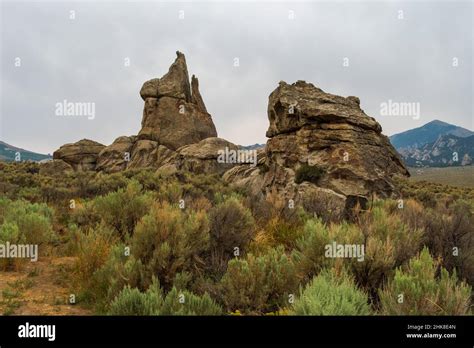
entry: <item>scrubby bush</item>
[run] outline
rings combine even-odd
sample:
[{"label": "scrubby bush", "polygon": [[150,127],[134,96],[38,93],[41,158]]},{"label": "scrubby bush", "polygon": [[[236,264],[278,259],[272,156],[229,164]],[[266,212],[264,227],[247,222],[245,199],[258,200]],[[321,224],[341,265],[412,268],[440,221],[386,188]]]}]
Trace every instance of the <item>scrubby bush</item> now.
[{"label": "scrubby bush", "polygon": [[225,304],[228,311],[232,311],[239,310],[246,313],[262,313],[275,311],[280,307],[288,304],[290,294],[293,294],[297,286],[297,280],[296,271],[293,262],[284,252],[283,246],[278,248],[271,250],[266,254],[260,256],[256,256],[249,254],[243,259],[232,259],[228,264],[228,268],[220,283],[222,294],[222,300]]},{"label": "scrubby bush", "polygon": [[319,217],[322,221],[326,223],[335,222],[341,222],[344,216],[345,210],[344,212],[345,207],[341,204],[341,200],[336,196],[329,195],[322,192],[315,192],[308,195],[304,195],[302,200],[302,204],[305,211],[314,216]]},{"label": "scrubby bush", "polygon": [[314,184],[318,184],[320,180],[324,175],[325,174],[325,170],[323,168],[316,165],[303,164],[296,170],[295,177],[295,183],[299,184],[305,181],[307,181]]},{"label": "scrubby bush", "polygon": [[136,224],[148,211],[152,201],[150,195],[143,193],[141,185],[136,181],[132,181],[127,185],[126,189],[121,189],[115,192],[110,193],[105,196],[97,197],[94,201],[94,209],[100,216],[107,225],[112,227],[123,237],[130,235],[133,231]]},{"label": "scrubby bush", "polygon": [[93,303],[96,310],[99,313],[107,312],[111,301],[116,297],[125,286],[129,286],[141,290],[146,290],[151,284],[153,278],[145,281],[144,269],[143,264],[132,255],[129,255],[128,247],[121,242],[111,247],[107,258],[97,270],[93,272],[89,279],[82,282],[82,299],[89,303]]},{"label": "scrubby bush", "polygon": [[102,225],[86,231],[75,229],[75,236],[76,244],[73,248],[76,250],[77,260],[75,264],[75,278],[82,293],[81,295],[88,301],[92,302],[97,301],[100,293],[97,280],[95,277],[96,272],[103,266],[108,259],[111,247],[116,239],[112,230]]},{"label": "scrubby bush", "polygon": [[112,315],[218,315],[222,314],[222,308],[211,299],[207,293],[202,296],[198,296],[188,291],[179,291],[173,287],[170,292],[165,296],[155,281],[149,289],[144,292],[140,292],[137,288],[131,288],[127,286],[123,289],[113,301],[111,305],[108,313]]},{"label": "scrubby bush", "polygon": [[322,270],[322,269],[330,264],[331,260],[325,257],[325,245],[330,244],[329,228],[319,219],[311,219],[306,222],[304,227],[302,236],[296,241],[296,247],[292,254],[299,273],[304,279],[309,280]]},{"label": "scrubby bush", "polygon": [[377,290],[381,285],[388,275],[392,273],[395,268],[407,261],[420,250],[423,233],[423,230],[415,230],[403,223],[398,215],[394,214],[390,214],[385,210],[383,205],[378,206],[374,206],[372,210],[361,217],[359,224],[365,246],[365,253],[364,262],[358,262],[352,259],[350,269],[355,276],[357,283],[368,290],[373,300],[377,301]]},{"label": "scrubby bush", "polygon": [[163,304],[160,310],[160,315],[219,315],[223,313],[222,309],[207,293],[201,296],[196,295],[186,290],[178,290],[174,286],[164,299]]},{"label": "scrubby bush", "polygon": [[286,251],[292,251],[296,246],[297,240],[303,235],[303,228],[300,222],[291,222],[279,217],[274,217],[268,221],[266,225],[256,234],[252,242],[251,249],[255,251],[262,250],[280,245],[284,246]]},{"label": "scrubby bush", "polygon": [[[4,222],[0,227],[0,244],[4,244],[8,242],[15,244],[19,244],[23,243],[23,237],[20,233],[17,225],[9,222]],[[11,270],[19,267],[21,263],[21,259],[11,258],[0,258],[0,270]]]},{"label": "scrubby bush", "polygon": [[12,201],[8,199],[0,199],[0,225],[7,223],[16,225],[18,230],[18,241],[22,241],[22,243],[33,244],[39,245],[50,242],[54,237],[52,226],[53,210],[45,204],[32,204],[23,200]]},{"label": "scrubby bush", "polygon": [[300,277],[305,281],[309,281],[323,269],[329,267],[334,263],[334,259],[326,256],[326,246],[335,242],[339,244],[359,244],[363,243],[362,233],[357,226],[345,223],[338,225],[325,225],[320,218],[313,218],[306,221],[302,235],[296,242],[296,247],[293,252],[292,256],[297,268]]},{"label": "scrubby bush", "polygon": [[337,274],[334,270],[324,270],[317,276],[301,291],[299,296],[296,298],[292,308],[293,313],[297,315],[368,315],[372,313],[368,302],[368,297],[362,290],[358,289],[353,280],[346,272],[341,272]]},{"label": "scrubby bush", "polygon": [[145,292],[141,292],[136,288],[130,288],[130,286],[123,287],[123,289],[112,302],[109,309],[108,314],[113,315],[159,315],[161,306],[162,306],[163,302],[161,290],[156,283]]},{"label": "scrubby bush", "polygon": [[443,266],[450,272],[455,270],[460,278],[466,280],[471,286],[474,285],[474,204],[461,200],[452,204],[448,207],[439,207],[426,213],[425,234],[424,242],[435,256],[441,257]]},{"label": "scrubby bush", "polygon": [[471,287],[462,282],[458,283],[456,272],[450,275],[446,269],[441,268],[439,279],[436,276],[438,264],[431,256],[428,249],[424,248],[418,256],[411,259],[406,269],[400,268],[396,270],[394,278],[388,282],[388,285],[380,293],[382,313],[392,315],[464,315],[470,313],[470,305]]},{"label": "scrubby bush", "polygon": [[249,209],[243,206],[241,202],[234,196],[223,199],[223,201],[210,210],[209,214],[210,230],[210,244],[211,248],[210,257],[210,265],[216,273],[220,273],[224,271],[228,260],[234,255],[235,248],[238,248],[239,254],[243,253],[254,233],[254,220]]},{"label": "scrubby bush", "polygon": [[152,275],[157,276],[160,283],[165,289],[169,289],[176,274],[185,271],[196,271],[203,267],[202,254],[209,249],[209,224],[205,212],[184,212],[180,209],[166,204],[154,204],[149,213],[142,218],[138,223],[131,241],[132,253],[136,259],[142,262],[147,279],[151,279]]}]

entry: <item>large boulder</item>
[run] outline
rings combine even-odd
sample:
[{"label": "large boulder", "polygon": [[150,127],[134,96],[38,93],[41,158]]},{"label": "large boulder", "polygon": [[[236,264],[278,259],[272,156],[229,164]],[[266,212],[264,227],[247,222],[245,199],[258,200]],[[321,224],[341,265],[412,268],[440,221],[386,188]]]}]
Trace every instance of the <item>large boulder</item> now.
[{"label": "large boulder", "polygon": [[131,160],[127,168],[129,169],[138,168],[158,168],[162,164],[164,160],[171,156],[174,152],[166,147],[158,144],[159,143],[154,141],[148,140],[139,140],[134,144],[131,155]]},{"label": "large boulder", "polygon": [[239,147],[232,143],[223,139],[215,137],[207,138],[198,143],[184,146],[180,148],[171,156],[163,162],[163,166],[158,170],[166,172],[173,172],[179,170],[188,171],[197,174],[222,174],[229,169],[237,165],[239,163],[226,161],[224,154],[227,152],[234,151],[238,154]]},{"label": "large boulder", "polygon": [[[251,187],[252,191],[260,191],[264,193],[277,192],[286,199],[303,200],[304,196],[322,196],[326,200],[330,197],[339,213],[358,206],[365,208],[369,196],[389,197],[397,193],[393,180],[394,176],[408,176],[409,174],[398,154],[384,135],[380,125],[374,118],[367,116],[360,107],[360,100],[356,97],[343,97],[326,93],[308,82],[300,81],[293,84],[282,83],[269,95],[268,116],[270,124],[267,133],[268,141],[265,148],[265,154],[256,169],[245,166],[234,167],[224,174],[224,179],[238,186]],[[319,181],[310,183],[305,178],[297,180],[298,172],[313,167],[321,173]]]},{"label": "large boulder", "polygon": [[105,148],[105,145],[99,143],[91,140],[83,139],[75,143],[66,144],[61,146],[58,150],[53,153],[53,159],[58,160],[62,160],[68,164],[71,165],[74,170],[79,170],[84,171],[91,170],[95,170],[98,157],[99,153]]},{"label": "large boulder", "polygon": [[99,153],[96,168],[96,170],[101,171],[108,173],[112,173],[121,171],[126,169],[127,165],[131,158],[131,154],[132,148],[135,142],[136,138],[135,136],[121,136],[115,140],[112,144],[106,147]]},{"label": "large boulder", "polygon": [[303,164],[320,167],[324,173],[318,185],[333,190],[346,196],[367,196],[373,194],[385,197],[390,196],[395,190],[392,178],[397,175],[408,176],[409,174],[398,154],[382,131],[380,124],[373,118],[366,115],[360,107],[360,103],[357,97],[344,98],[327,93],[309,83],[299,81],[291,85],[281,81],[279,86],[269,97],[268,115],[270,124],[267,134],[270,138],[267,143],[266,150],[269,165],[275,165],[291,169],[296,173]]},{"label": "large boulder", "polygon": [[138,139],[156,141],[172,150],[176,150],[184,145],[193,144],[210,137],[216,137],[217,133],[210,114],[208,114],[199,90],[199,83],[194,74],[190,85],[185,56],[177,51],[177,57],[166,75],[159,79],[155,79],[145,82],[140,92],[141,96],[145,101],[142,123],[142,128],[138,135]]}]

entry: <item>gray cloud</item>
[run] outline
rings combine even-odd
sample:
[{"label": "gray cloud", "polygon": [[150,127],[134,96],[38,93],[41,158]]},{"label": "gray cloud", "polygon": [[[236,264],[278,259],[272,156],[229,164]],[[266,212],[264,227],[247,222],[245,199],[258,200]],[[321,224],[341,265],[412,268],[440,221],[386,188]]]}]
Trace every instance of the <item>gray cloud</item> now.
[{"label": "gray cloud", "polygon": [[[209,2],[178,3],[162,2],[75,2],[71,3],[55,2],[3,2],[2,7],[2,87],[0,139],[14,145],[41,152],[51,152],[63,144],[87,137],[109,145],[117,136],[136,134],[140,127],[143,104],[138,92],[144,81],[164,74],[174,59],[176,49],[186,53],[189,72],[199,77],[202,95],[220,136],[238,144],[264,143],[268,123],[266,112],[268,96],[281,79],[291,83],[302,78],[330,93],[359,96],[364,110],[379,121],[388,135],[418,126],[438,118],[473,130],[473,98],[472,75],[473,53],[473,2],[300,2],[235,2],[231,3]],[[63,101],[96,102],[96,118],[92,120],[55,116],[55,103]],[[380,103],[390,100],[402,102],[420,102],[421,116],[418,121],[408,117],[380,116]],[[453,56],[459,58],[459,67],[452,67]],[[69,20],[69,10],[75,10],[76,20]],[[15,57],[21,57],[21,67],[14,67]],[[233,67],[234,57],[239,57],[240,67]],[[289,10],[294,11],[295,20],[288,20]],[[124,67],[125,57],[130,57],[131,66]],[[348,68],[342,65],[345,56],[350,60]],[[399,9],[403,11],[404,20],[397,19]],[[184,20],[178,17],[180,10],[184,10]]]}]

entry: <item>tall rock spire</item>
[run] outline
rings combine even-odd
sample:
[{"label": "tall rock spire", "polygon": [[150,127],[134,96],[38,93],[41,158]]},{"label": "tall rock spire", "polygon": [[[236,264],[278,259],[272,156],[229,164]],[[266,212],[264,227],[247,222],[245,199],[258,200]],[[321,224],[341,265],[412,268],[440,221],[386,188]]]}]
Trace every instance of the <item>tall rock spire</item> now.
[{"label": "tall rock spire", "polygon": [[200,96],[199,87],[199,82],[196,76],[192,74],[191,85],[191,89],[192,95],[191,97],[192,103],[196,104],[201,112],[207,113],[207,110],[201,95]]},{"label": "tall rock spire", "polygon": [[182,146],[195,143],[210,137],[216,137],[217,133],[211,117],[208,113],[199,91],[198,81],[194,74],[190,85],[185,56],[181,52],[177,52],[177,57],[167,73],[163,77],[150,80],[144,83],[140,91],[141,96],[145,102],[141,129],[138,135],[138,140],[151,140],[174,150]]},{"label": "tall rock spire", "polygon": [[145,100],[150,97],[157,98],[165,96],[174,98],[183,99],[187,102],[191,102],[191,90],[189,82],[189,77],[185,57],[183,53],[176,51],[177,57],[174,62],[170,67],[168,72],[161,78],[154,78],[144,83],[140,91],[141,97]]}]

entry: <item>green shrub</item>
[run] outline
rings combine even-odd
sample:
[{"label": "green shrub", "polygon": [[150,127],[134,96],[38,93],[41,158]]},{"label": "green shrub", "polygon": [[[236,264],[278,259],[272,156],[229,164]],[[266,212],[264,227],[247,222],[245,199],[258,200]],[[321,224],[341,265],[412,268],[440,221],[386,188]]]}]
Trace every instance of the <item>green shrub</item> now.
[{"label": "green shrub", "polygon": [[258,238],[265,237],[267,243],[273,247],[280,245],[284,246],[286,251],[290,251],[294,249],[299,238],[301,238],[303,234],[303,230],[302,226],[298,223],[288,221],[282,218],[275,217],[270,219],[264,227],[260,232],[260,234],[255,237],[254,246],[258,247],[259,242]]},{"label": "green shrub", "polygon": [[309,283],[300,293],[299,297],[296,298],[292,308],[294,314],[299,315],[368,315],[372,313],[368,304],[368,298],[366,294],[357,288],[352,278],[344,272],[338,274],[333,270],[324,270]]},{"label": "green shrub", "polygon": [[54,236],[52,225],[53,210],[45,204],[32,204],[23,200],[12,201],[8,199],[0,199],[0,225],[7,223],[17,225],[18,231],[17,242],[21,241],[23,243],[40,245],[52,241]]},{"label": "green shrub", "polygon": [[425,222],[425,234],[424,243],[434,255],[442,258],[442,264],[447,270],[451,272],[455,269],[460,279],[464,279],[472,286],[474,286],[474,235],[473,231],[474,221],[474,204],[470,204],[466,201],[461,200],[455,202],[448,207],[438,207],[426,213]]},{"label": "green shrub", "polygon": [[388,213],[383,205],[373,207],[371,211],[361,217],[359,226],[362,234],[362,241],[365,245],[365,255],[363,263],[352,259],[350,268],[355,277],[358,284],[368,290],[373,300],[377,301],[377,290],[382,284],[388,276],[392,274],[394,269],[406,262],[420,250],[423,233],[422,229],[415,230],[411,228],[401,220],[399,215]]},{"label": "green shrub", "polygon": [[[346,223],[338,225],[333,224],[328,226],[319,219],[312,218],[307,221],[304,227],[302,236],[296,242],[296,247],[292,254],[295,263],[299,274],[305,281],[309,281],[323,269],[332,265],[336,261],[332,258],[326,257],[326,246],[335,242],[339,244],[363,244],[364,241],[362,233],[357,226]],[[346,261],[351,263],[351,260]]]},{"label": "green shrub", "polygon": [[[15,244],[23,244],[23,237],[20,233],[17,225],[9,222],[4,222],[0,227],[0,244],[4,244],[8,242]],[[16,258],[0,258],[0,270],[11,270],[15,268],[21,264],[21,260]]]},{"label": "green shrub", "polygon": [[252,238],[254,231],[254,220],[249,210],[243,206],[239,200],[232,196],[227,198],[210,210],[209,214],[211,245],[211,262],[210,266],[218,273],[225,271],[225,266],[227,262],[234,254],[234,248],[238,248],[240,254],[243,252]]},{"label": "green shrub", "polygon": [[147,215],[142,218],[137,225],[131,241],[133,256],[142,262],[147,279],[151,279],[152,275],[156,276],[165,289],[169,289],[177,273],[187,271],[196,271],[203,267],[202,253],[209,249],[209,224],[205,212],[192,212],[186,213],[177,207],[166,204],[155,204]]},{"label": "green shrub", "polygon": [[295,183],[299,184],[305,181],[307,181],[314,184],[318,184],[320,180],[324,175],[326,171],[322,168],[318,166],[314,165],[312,166],[308,164],[303,164],[296,170],[295,177]]},{"label": "green shrub", "polygon": [[98,313],[102,313],[107,312],[111,301],[116,297],[125,286],[129,286],[141,290],[147,289],[152,283],[152,278],[148,281],[144,282],[144,274],[143,265],[140,260],[135,259],[133,256],[126,253],[126,245],[119,243],[110,248],[107,258],[98,269],[93,272],[89,279],[82,279],[80,286],[82,298],[88,302],[93,304]]},{"label": "green shrub", "polygon": [[136,288],[130,288],[130,286],[123,287],[123,289],[112,302],[109,309],[108,314],[113,315],[134,315],[138,316],[155,315],[160,315],[160,309],[163,303],[162,294],[158,285],[155,283],[145,292],[141,292]]},{"label": "green shrub", "polygon": [[174,286],[166,296],[160,311],[160,315],[221,315],[223,311],[221,307],[211,299],[211,298],[207,293],[202,296],[198,296],[186,290],[178,290]]},{"label": "green shrub", "polygon": [[105,226],[101,225],[87,231],[85,233],[81,230],[75,230],[75,235],[76,245],[73,247],[77,256],[77,260],[75,264],[75,278],[86,300],[93,302],[98,300],[97,297],[99,292],[97,288],[97,283],[95,278],[95,274],[105,263],[108,259],[111,247],[116,239],[112,230]]},{"label": "green shrub", "polygon": [[324,268],[330,265],[332,261],[325,257],[325,246],[331,242],[331,238],[329,228],[319,219],[309,219],[306,223],[303,229],[303,234],[296,242],[296,247],[292,254],[295,263],[299,273],[305,280],[309,280],[312,278]]},{"label": "green shrub", "polygon": [[119,232],[122,237],[129,235],[133,232],[136,224],[148,211],[152,201],[150,196],[141,192],[142,188],[138,182],[133,180],[127,185],[126,189],[121,189],[115,192],[110,193],[105,196],[97,197],[94,201],[94,208],[106,224],[112,227]]},{"label": "green shrub", "polygon": [[261,256],[256,256],[249,254],[243,259],[232,259],[228,264],[228,268],[221,280],[220,285],[222,293],[222,299],[229,311],[239,310],[248,313],[258,313],[271,312],[276,310],[280,307],[288,304],[289,296],[297,289],[297,280],[296,271],[291,259],[284,252],[284,247],[270,250],[268,253]]},{"label": "green shrub", "polygon": [[380,297],[382,308],[382,313],[390,315],[464,315],[470,313],[470,305],[471,287],[462,282],[458,283],[456,273],[454,271],[451,277],[446,269],[441,268],[440,277],[436,277],[438,265],[431,256],[428,249],[424,248],[418,256],[411,259],[406,270],[400,268],[396,270],[394,277],[380,293]]},{"label": "green shrub", "polygon": [[163,293],[155,281],[146,292],[141,292],[136,288],[125,287],[112,302],[109,309],[108,314],[115,315],[218,315],[222,314],[222,309],[206,293],[202,296],[198,296],[188,291],[179,291],[173,287],[169,293],[163,298]]}]

